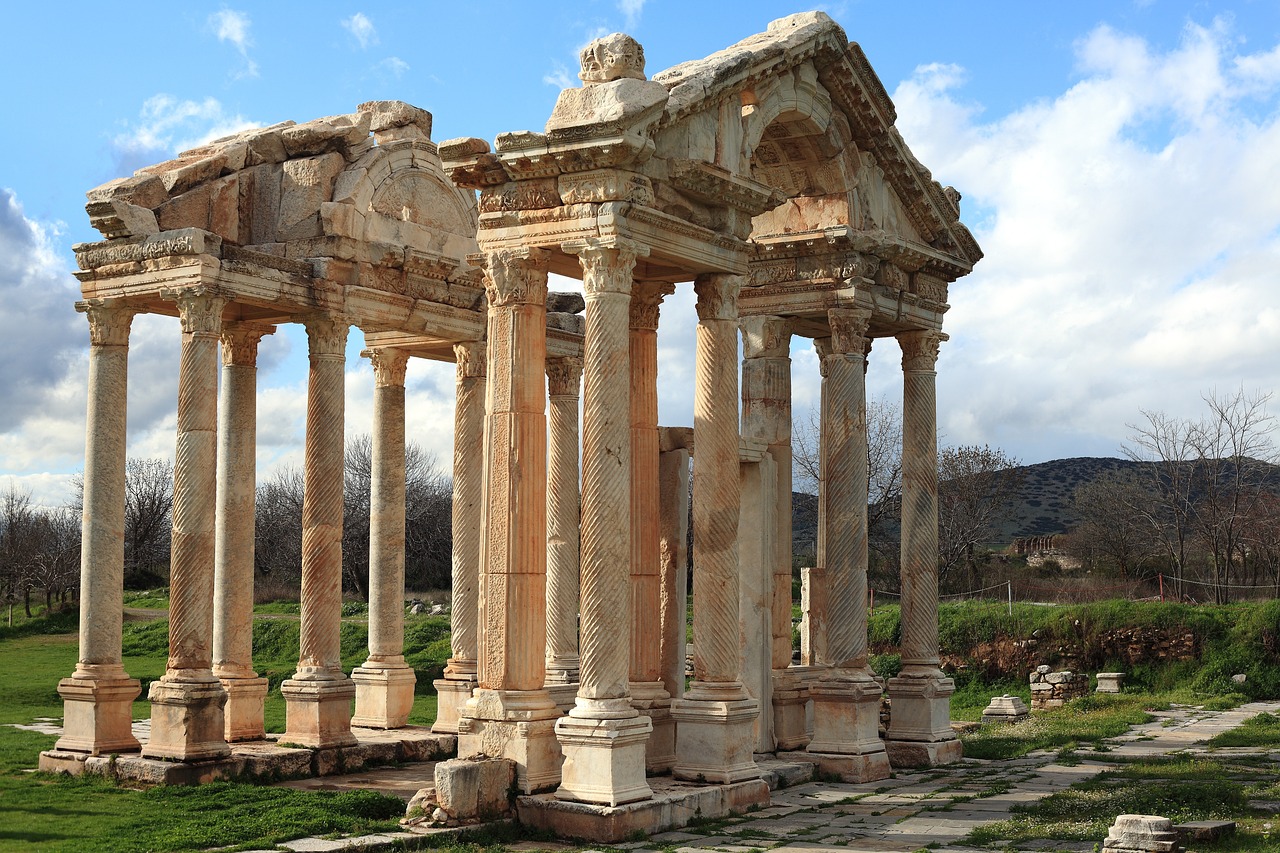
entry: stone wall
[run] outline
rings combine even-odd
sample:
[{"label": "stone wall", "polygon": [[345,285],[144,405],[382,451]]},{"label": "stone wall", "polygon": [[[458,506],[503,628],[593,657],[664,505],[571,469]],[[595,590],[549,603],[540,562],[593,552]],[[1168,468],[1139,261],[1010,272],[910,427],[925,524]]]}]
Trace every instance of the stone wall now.
[{"label": "stone wall", "polygon": [[1032,699],[1031,706],[1032,710],[1042,710],[1059,707],[1072,700],[1086,695],[1089,691],[1089,678],[1087,674],[1068,671],[1052,672],[1050,667],[1042,665],[1030,674],[1030,686]]}]

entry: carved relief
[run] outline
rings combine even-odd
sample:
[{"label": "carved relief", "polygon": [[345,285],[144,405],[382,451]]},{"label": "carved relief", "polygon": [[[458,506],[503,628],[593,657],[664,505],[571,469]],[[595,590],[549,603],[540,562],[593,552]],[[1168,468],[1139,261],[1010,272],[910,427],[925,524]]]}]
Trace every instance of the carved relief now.
[{"label": "carved relief", "polygon": [[923,299],[937,303],[945,303],[948,295],[948,287],[946,281],[938,277],[919,272],[912,275],[913,291]]},{"label": "carved relief", "polygon": [[828,310],[828,321],[832,333],[831,342],[832,349],[838,353],[863,356],[867,350],[867,334],[872,312],[868,309],[844,309],[838,308]]},{"label": "carved relief", "polygon": [[453,347],[456,363],[456,377],[458,381],[470,378],[482,378],[486,376],[487,362],[486,345],[483,340],[454,343]]},{"label": "carved relief", "polygon": [[530,248],[492,250],[483,254],[486,268],[485,285],[490,307],[505,307],[518,304],[545,305],[547,290],[547,279],[550,256],[546,250]]},{"label": "carved relief", "polygon": [[580,54],[581,69],[578,77],[586,84],[604,83],[623,78],[645,80],[645,60],[644,49],[633,37],[620,33],[614,33],[587,44]]},{"label": "carved relief", "polygon": [[555,178],[543,178],[502,184],[501,186],[483,189],[480,195],[479,207],[480,213],[489,213],[522,210],[554,208],[561,204],[561,195]]},{"label": "carved relief", "polygon": [[789,358],[791,333],[789,321],[784,317],[763,315],[739,318],[739,326],[742,336],[743,358]]},{"label": "carved relief", "polygon": [[407,352],[395,348],[379,347],[361,353],[368,357],[374,369],[376,387],[399,387],[404,386],[409,356]]},{"label": "carved relief", "polygon": [[675,285],[669,282],[639,282],[634,285],[631,297],[629,327],[634,330],[656,330],[659,324],[660,306],[666,296],[675,292]]},{"label": "carved relief", "polygon": [[648,247],[631,241],[614,239],[606,241],[592,238],[584,241],[576,241],[561,245],[565,252],[578,255],[583,272],[583,286],[587,297],[603,292],[630,293],[632,286],[632,275],[637,257],[648,256]]},{"label": "carved relief", "polygon": [[547,358],[546,365],[546,373],[548,380],[548,396],[579,396],[583,369],[583,359],[575,357]]},{"label": "carved relief", "polygon": [[651,181],[643,175],[616,170],[598,170],[559,176],[558,181],[559,201],[565,204],[596,203],[607,201],[627,201],[638,205],[652,206],[654,202],[654,191]]},{"label": "carved relief", "polygon": [[949,338],[946,334],[935,330],[915,330],[901,333],[897,337],[903,353],[902,366],[904,372],[925,372],[934,370],[939,353],[940,344]]},{"label": "carved relief", "polygon": [[350,326],[346,320],[329,317],[313,317],[305,320],[305,327],[307,331],[309,355],[313,357],[343,358]]},{"label": "carved relief", "polygon": [[715,320],[738,320],[737,302],[740,289],[746,280],[745,276],[713,273],[699,275],[695,280],[695,292],[697,296],[696,309],[700,322]]},{"label": "carved relief", "polygon": [[128,346],[132,318],[137,313],[135,309],[116,304],[109,304],[106,300],[96,299],[76,303],[76,310],[86,314],[89,323],[91,346]]},{"label": "carved relief", "polygon": [[222,353],[222,361],[224,365],[245,366],[255,366],[260,342],[265,335],[273,334],[276,329],[272,326],[262,326],[244,323],[234,323],[225,325],[221,333]]},{"label": "carved relief", "polygon": [[908,290],[909,276],[903,269],[895,264],[886,261],[880,264],[875,277],[876,283],[889,287],[890,289],[903,291]]}]

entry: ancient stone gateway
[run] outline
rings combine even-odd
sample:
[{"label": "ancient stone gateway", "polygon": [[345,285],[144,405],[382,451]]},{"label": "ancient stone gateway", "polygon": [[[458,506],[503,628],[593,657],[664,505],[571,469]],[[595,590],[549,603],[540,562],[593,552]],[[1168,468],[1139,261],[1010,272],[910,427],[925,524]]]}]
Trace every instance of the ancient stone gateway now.
[{"label": "ancient stone gateway", "polygon": [[[895,109],[863,54],[823,13],[787,17],[726,50],[646,78],[642,46],[620,33],[594,42],[582,53],[582,87],[563,90],[544,130],[431,143],[429,114],[399,102],[365,103],[356,114],[247,132],[90,192],[89,214],[106,241],[77,248],[92,337],[80,665],[62,685],[68,733],[41,764],[63,768],[97,754],[135,750],[128,713],[139,686],[120,666],[124,406],[129,318],[143,310],[182,317],[169,672],[151,688],[152,733],[142,755],[184,763],[227,757],[233,741],[262,739],[262,683],[249,661],[252,569],[254,346],[280,322],[305,323],[311,347],[306,453],[302,648],[297,674],[282,687],[289,708],[285,740],[323,750],[351,748],[371,726],[403,733],[414,682],[402,656],[404,371],[408,356],[455,360],[458,367],[454,477],[453,655],[441,681],[437,738],[457,737],[457,755],[510,758],[525,797],[531,822],[608,841],[619,829],[608,808],[657,802],[655,773],[718,786],[724,809],[768,799],[754,754],[778,752],[854,780],[885,778],[891,767],[948,763],[961,755],[947,713],[953,685],[937,666],[935,371],[949,284],[970,271],[982,252],[959,219],[959,194],[934,182],[894,129]],[[876,732],[883,686],[867,666],[865,358],[874,339],[896,337],[903,354],[902,674],[887,683],[893,713],[885,741]],[[343,344],[350,324],[364,330],[376,379],[369,659],[348,678],[339,666]],[[812,338],[822,364],[820,537],[802,666],[791,664],[791,336]],[[655,346],[663,298],[691,282],[698,298],[694,429],[658,427]],[[694,683],[684,690],[684,503],[692,455]],[[547,293],[549,272],[582,279],[585,297]],[[214,399],[221,340],[222,398]],[[656,828],[664,817],[624,828]]]}]

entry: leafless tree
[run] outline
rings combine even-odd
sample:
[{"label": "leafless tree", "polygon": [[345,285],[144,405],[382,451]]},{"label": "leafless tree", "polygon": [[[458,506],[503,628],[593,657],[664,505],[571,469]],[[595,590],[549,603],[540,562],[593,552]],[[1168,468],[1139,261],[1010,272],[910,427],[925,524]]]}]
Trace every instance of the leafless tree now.
[{"label": "leafless tree", "polygon": [[173,465],[169,460],[153,458],[129,458],[126,462],[125,507],[125,586],[147,585],[167,578],[171,533],[171,515],[173,496]]},{"label": "leafless tree", "polygon": [[977,578],[976,548],[990,542],[1013,505],[1010,499],[1020,486],[1023,476],[1018,461],[1000,449],[987,446],[968,445],[942,448],[938,455],[938,560],[939,583],[958,568],[963,569],[965,582],[972,584]]},{"label": "leafless tree", "polygon": [[46,610],[52,609],[55,595],[65,604],[71,592],[77,588],[79,583],[81,532],[81,519],[69,506],[41,510],[38,515],[36,529],[37,548],[33,556],[32,574],[35,588],[45,591]]},{"label": "leafless tree", "polygon": [[255,533],[255,571],[260,583],[270,587],[272,592],[297,592],[300,588],[301,566],[302,507],[304,480],[302,471],[295,467],[286,465],[277,470],[274,475],[258,486],[256,494]]},{"label": "leafless tree", "polygon": [[1132,461],[1144,463],[1140,470],[1146,480],[1145,487],[1157,498],[1147,506],[1144,518],[1153,535],[1161,544],[1173,574],[1175,594],[1179,597],[1185,594],[1185,580],[1192,537],[1194,469],[1197,451],[1193,440],[1194,424],[1157,411],[1142,410],[1144,422],[1130,425],[1130,442],[1122,448],[1122,453]]},{"label": "leafless tree", "polygon": [[8,489],[0,498],[0,583],[7,605],[9,626],[13,621],[13,607],[19,599],[23,600],[26,616],[31,617],[30,594],[34,581],[34,556],[36,549],[36,531],[37,511],[32,507],[30,492],[20,491],[11,480]]},{"label": "leafless tree", "polygon": [[1137,573],[1145,562],[1162,551],[1149,520],[1156,498],[1144,480],[1130,470],[1106,474],[1077,488],[1072,499],[1079,521],[1070,538],[1073,547],[1078,551],[1088,550],[1090,557],[1103,560],[1126,578]]}]

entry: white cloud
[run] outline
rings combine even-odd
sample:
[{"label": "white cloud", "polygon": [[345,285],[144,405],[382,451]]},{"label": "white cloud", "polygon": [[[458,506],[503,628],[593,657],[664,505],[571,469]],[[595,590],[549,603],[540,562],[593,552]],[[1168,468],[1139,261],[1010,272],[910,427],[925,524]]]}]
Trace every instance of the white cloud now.
[{"label": "white cloud", "polygon": [[379,41],[376,29],[371,20],[361,12],[357,12],[349,18],[341,20],[341,24],[355,39],[363,50],[373,45],[377,45]]},{"label": "white cloud", "polygon": [[410,68],[410,64],[396,56],[391,56],[382,60],[376,67],[383,72],[397,79],[401,78]]},{"label": "white cloud", "polygon": [[199,100],[184,100],[165,93],[157,93],[143,103],[137,120],[111,140],[119,173],[128,173],[137,168],[167,159],[180,151],[201,146],[215,139],[261,125],[238,114],[229,114],[218,99],[210,97]]},{"label": "white cloud", "polygon": [[617,7],[624,17],[624,27],[627,32],[630,32],[638,26],[645,2],[645,0],[618,0]]},{"label": "white cloud", "polygon": [[[1280,182],[1280,47],[1244,55],[1227,24],[1217,21],[1207,27],[1189,24],[1176,48],[1161,52],[1141,39],[1100,26],[1076,45],[1080,79],[1064,93],[988,123],[962,95],[963,76],[952,66],[924,66],[894,92],[900,127],[922,162],[965,194],[965,216],[987,254],[972,275],[953,284],[946,327],[953,339],[943,347],[939,368],[940,424],[952,441],[1001,444],[1026,460],[1116,452],[1142,407],[1185,416],[1199,413],[1201,392],[1211,387],[1275,387],[1274,365],[1280,358],[1280,315],[1274,295],[1274,271],[1280,259],[1280,196],[1269,190]],[[872,393],[897,389],[896,346],[872,351]]]},{"label": "white cloud", "polygon": [[553,86],[559,89],[573,88],[577,86],[578,82],[570,73],[566,65],[560,62],[555,62],[550,72],[544,75],[542,79],[545,84]]},{"label": "white cloud", "polygon": [[249,32],[251,23],[247,13],[224,8],[209,16],[208,22],[219,41],[228,42],[234,46],[243,60],[243,67],[234,75],[238,78],[254,77],[258,76],[258,65],[250,56],[248,52],[253,43]]}]

